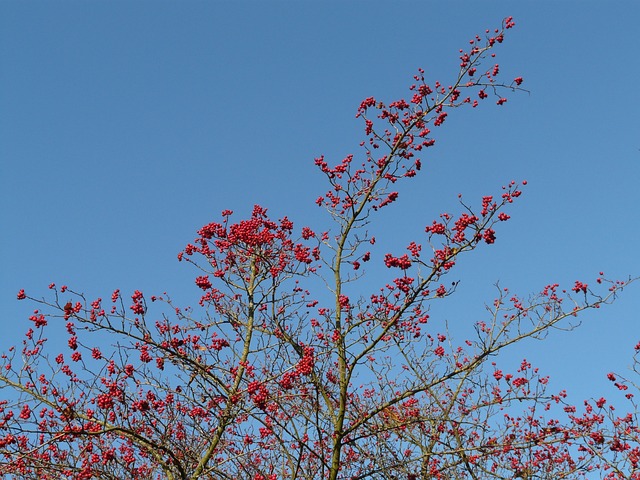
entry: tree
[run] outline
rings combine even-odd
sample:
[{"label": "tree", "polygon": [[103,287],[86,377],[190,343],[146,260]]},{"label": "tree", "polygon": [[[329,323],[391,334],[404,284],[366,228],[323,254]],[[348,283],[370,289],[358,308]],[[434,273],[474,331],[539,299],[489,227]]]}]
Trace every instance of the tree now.
[{"label": "tree", "polygon": [[[428,84],[421,69],[410,88],[411,99],[384,103],[370,96],[361,103],[356,115],[365,123],[360,155],[348,155],[333,167],[322,156],[314,160],[330,186],[315,202],[329,213],[332,226],[326,230],[296,229],[290,219],[270,220],[266,209],[256,205],[249,219],[234,222],[232,211],[225,210],[220,221],[207,224],[177,257],[199,269],[195,283],[202,291],[198,309],[179,309],[167,295],[148,297],[136,290],[128,300],[116,289],[109,300],[91,299],[65,286],[50,285],[51,298],[34,298],[21,289],[17,298],[38,304],[21,347],[3,354],[0,385],[12,394],[0,403],[0,472],[7,478],[290,479],[573,478],[607,465],[589,445],[598,429],[574,416],[556,418],[550,414],[573,408],[564,404],[564,394],[547,392],[547,379],[524,359],[517,372],[503,372],[493,361],[499,352],[526,338],[542,338],[554,327],[572,328],[571,320],[582,311],[612,302],[626,283],[597,277],[603,293],[578,280],[567,290],[554,283],[525,299],[499,287],[485,319],[475,324],[476,337],[457,343],[429,319],[429,307],[454,295],[457,283],[444,281],[461,257],[495,242],[497,226],[511,217],[504,211],[521,195],[522,184],[511,182],[496,196],[484,196],[477,207],[461,202],[459,215],[445,213],[425,227],[425,239],[412,242],[401,252],[374,248],[377,212],[398,200],[397,185],[417,177],[422,165],[419,156],[435,144],[430,128],[442,126],[450,112],[493,98],[499,106],[508,102],[503,93],[521,90],[522,78],[500,83],[498,65],[485,66],[514,23],[509,16],[497,30],[472,39],[468,52],[460,51],[460,69],[450,86]],[[366,277],[365,263],[381,262],[389,271],[387,279]],[[58,347],[46,339],[47,330],[65,327],[67,343]],[[603,444],[620,436],[607,430]]]}]

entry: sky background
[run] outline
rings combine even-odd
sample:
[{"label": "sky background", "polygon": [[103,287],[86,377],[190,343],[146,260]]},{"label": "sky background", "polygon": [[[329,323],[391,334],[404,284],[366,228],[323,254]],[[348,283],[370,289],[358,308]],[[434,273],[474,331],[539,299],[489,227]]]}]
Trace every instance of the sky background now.
[{"label": "sky background", "polygon": [[[1,351],[20,341],[33,305],[15,300],[20,287],[35,296],[46,295],[49,282],[68,285],[92,298],[107,298],[116,287],[128,295],[137,288],[149,295],[167,291],[183,305],[197,303],[196,270],[175,258],[201,225],[218,219],[222,209],[234,209],[237,219],[248,216],[255,202],[265,206],[273,217],[288,216],[298,226],[322,227],[329,219],[313,202],[327,187],[312,161],[323,153],[332,163],[357,150],[363,132],[354,112],[362,99],[373,95],[388,102],[406,96],[416,69],[423,66],[428,79],[446,83],[457,74],[459,48],[467,48],[469,39],[513,14],[517,25],[496,52],[504,81],[523,75],[528,93],[511,94],[505,107],[487,101],[478,108],[451,112],[443,127],[435,130],[436,147],[429,150],[420,176],[400,189],[400,200],[381,215],[371,231],[397,253],[443,211],[458,212],[457,193],[476,204],[482,195],[495,194],[512,179],[529,181],[523,196],[509,211],[513,219],[499,227],[497,243],[462,260],[449,279],[462,281],[456,296],[448,300],[443,320],[462,327],[483,318],[484,303],[493,301],[496,281],[525,296],[555,281],[570,287],[577,278],[593,285],[599,270],[614,278],[640,275],[639,222],[640,181],[640,68],[637,57],[638,2],[427,2],[284,2],[0,2],[0,183],[2,242],[0,265]],[[584,316],[584,325],[575,332],[553,332],[546,341],[521,344],[501,360],[509,366],[525,357],[551,376],[554,389],[566,388],[576,401],[611,392],[606,372],[626,372],[639,337],[640,284],[635,285],[614,305]]]}]

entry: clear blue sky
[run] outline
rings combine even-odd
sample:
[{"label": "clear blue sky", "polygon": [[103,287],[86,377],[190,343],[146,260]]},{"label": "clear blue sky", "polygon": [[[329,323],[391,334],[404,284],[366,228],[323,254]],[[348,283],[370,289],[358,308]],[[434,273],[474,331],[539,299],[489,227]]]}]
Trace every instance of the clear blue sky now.
[{"label": "clear blue sky", "polygon": [[[108,297],[114,287],[128,293],[137,288],[149,294],[168,292],[184,303],[196,304],[195,270],[176,261],[176,253],[193,238],[196,230],[228,208],[245,217],[255,202],[267,206],[274,217],[287,215],[298,225],[320,226],[326,217],[312,202],[326,187],[312,160],[321,153],[336,161],[357,149],[362,130],[354,115],[360,100],[371,95],[390,101],[405,95],[417,67],[425,68],[428,78],[446,81],[457,73],[458,52],[474,34],[499,26],[503,16],[514,15],[517,24],[497,52],[506,80],[522,74],[531,93],[514,95],[503,108],[488,104],[451,113],[425,163],[424,173],[403,192],[377,236],[386,240],[401,239],[399,250],[441,211],[456,210],[456,194],[463,193],[470,201],[495,192],[511,179],[528,179],[529,185],[493,245],[462,261],[454,276],[463,282],[447,317],[454,326],[482,319],[483,303],[491,301],[496,280],[524,295],[556,281],[570,286],[576,278],[592,283],[599,269],[614,277],[640,274],[639,223],[640,187],[640,68],[637,55],[638,2],[535,1],[527,2],[311,2],[307,1],[219,2],[6,2],[0,3],[0,182],[2,235],[0,293],[3,351],[27,328],[30,305],[14,301],[20,287],[35,295],[46,294],[48,283],[67,284],[91,297]],[[546,342],[525,344],[505,358],[506,362],[526,357],[552,376],[554,386],[575,392],[575,399],[609,390],[603,375],[612,370],[625,371],[640,335],[640,285],[634,287],[615,305],[585,317],[585,324],[574,333],[554,332]]]}]

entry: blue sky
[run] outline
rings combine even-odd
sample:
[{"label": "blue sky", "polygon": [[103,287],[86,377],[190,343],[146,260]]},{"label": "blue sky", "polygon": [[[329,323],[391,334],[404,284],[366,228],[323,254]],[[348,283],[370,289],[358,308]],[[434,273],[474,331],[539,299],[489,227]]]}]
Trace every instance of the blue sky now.
[{"label": "blue sky", "polygon": [[[447,81],[457,73],[458,53],[476,33],[499,26],[503,17],[513,15],[517,24],[497,51],[505,80],[521,75],[531,93],[512,95],[504,108],[488,104],[452,113],[437,134],[437,146],[426,156],[424,173],[401,193],[400,201],[382,217],[376,236],[400,250],[442,211],[456,211],[458,192],[473,202],[513,179],[529,181],[525,194],[510,211],[512,218],[498,233],[498,243],[462,261],[454,275],[463,282],[446,318],[454,325],[482,319],[484,302],[492,301],[495,281],[524,295],[556,281],[569,286],[577,279],[592,283],[600,270],[617,279],[639,274],[640,136],[637,44],[638,2],[320,2],[4,2],[0,4],[0,181],[2,236],[0,290],[3,336],[0,350],[20,340],[31,306],[14,300],[20,287],[35,295],[46,295],[49,282],[69,285],[91,297],[108,297],[113,288],[158,293],[166,291],[185,304],[196,304],[195,270],[176,261],[176,255],[202,225],[216,219],[227,207],[246,217],[255,202],[267,207],[274,218],[287,215],[298,225],[318,226],[327,220],[313,201],[326,187],[312,160],[321,154],[335,161],[358,150],[362,129],[354,114],[361,99],[372,95],[388,101],[405,96],[415,70],[423,66],[429,79]],[[506,363],[526,358],[552,376],[552,384],[581,398],[610,391],[605,373],[626,370],[639,337],[640,286],[635,285],[614,305],[584,317],[584,325],[573,333],[555,332],[545,342],[527,343],[505,357]]]}]

